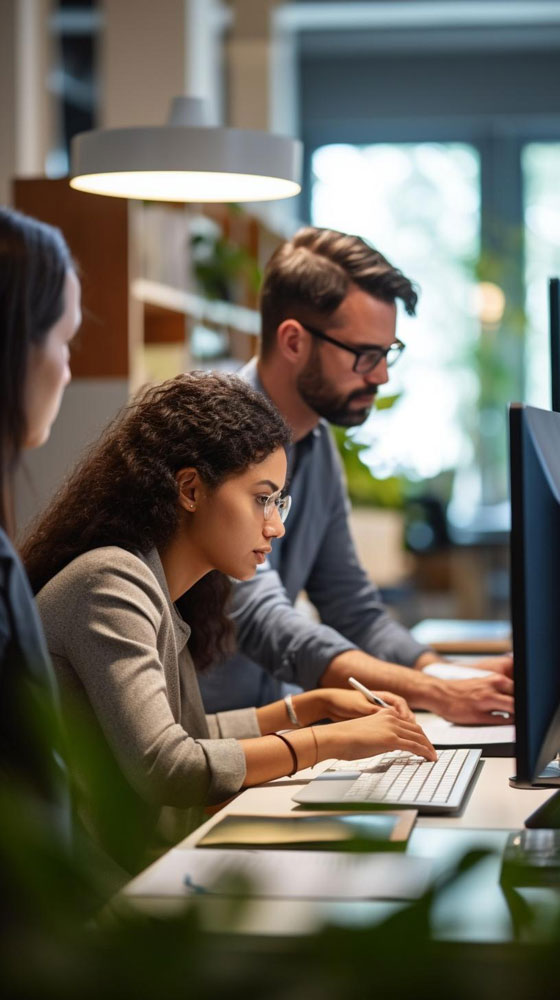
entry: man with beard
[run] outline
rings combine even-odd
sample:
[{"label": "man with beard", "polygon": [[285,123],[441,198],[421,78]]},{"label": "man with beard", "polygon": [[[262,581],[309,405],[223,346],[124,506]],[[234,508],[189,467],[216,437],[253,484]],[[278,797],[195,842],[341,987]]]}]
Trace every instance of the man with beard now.
[{"label": "man with beard", "polygon": [[[417,643],[407,630],[392,619],[358,560],[348,525],[349,504],[339,457],[327,423],[349,427],[361,424],[370,412],[379,386],[388,382],[388,369],[399,357],[404,345],[396,338],[397,299],[401,299],[407,312],[413,316],[418,298],[412,282],[361,238],[308,226],[276,250],[265,271],[261,296],[262,337],[260,353],[242,372],[249,382],[272,399],[293,429],[294,442],[289,453],[287,489],[293,500],[285,537],[273,545],[269,558],[252,580],[235,584],[232,605],[239,654],[201,679],[206,709],[211,712],[266,703],[280,696],[282,681],[308,689],[323,686],[346,687],[352,675],[372,690],[391,692],[384,697],[403,712],[402,696],[414,707],[432,710],[455,722],[479,724],[499,721],[490,712],[513,713],[511,657],[491,660],[493,673],[470,679],[444,680],[422,673],[425,666],[442,658]],[[311,620],[293,605],[303,589],[319,613],[320,624]],[[489,669],[489,662],[479,661],[479,667]]]}]

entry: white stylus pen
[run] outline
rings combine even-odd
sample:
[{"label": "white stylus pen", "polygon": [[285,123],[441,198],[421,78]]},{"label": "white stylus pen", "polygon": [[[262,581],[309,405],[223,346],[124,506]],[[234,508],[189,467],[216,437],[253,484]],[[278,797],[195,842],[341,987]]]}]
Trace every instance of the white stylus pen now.
[{"label": "white stylus pen", "polygon": [[390,705],[380,697],[367,688],[360,682],[352,677],[348,677],[348,684],[364,695],[369,702],[378,706],[390,708]]}]

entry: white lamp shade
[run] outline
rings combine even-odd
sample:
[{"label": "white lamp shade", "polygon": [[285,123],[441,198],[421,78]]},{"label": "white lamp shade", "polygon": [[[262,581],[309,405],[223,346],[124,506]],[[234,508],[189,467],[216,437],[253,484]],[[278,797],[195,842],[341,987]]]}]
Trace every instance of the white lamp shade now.
[{"label": "white lamp shade", "polygon": [[96,130],[79,134],[71,142],[71,186],[79,190],[118,197],[181,202],[212,202],[277,200],[299,194],[302,154],[302,145],[298,140],[257,131],[184,124],[180,122],[172,125]]}]

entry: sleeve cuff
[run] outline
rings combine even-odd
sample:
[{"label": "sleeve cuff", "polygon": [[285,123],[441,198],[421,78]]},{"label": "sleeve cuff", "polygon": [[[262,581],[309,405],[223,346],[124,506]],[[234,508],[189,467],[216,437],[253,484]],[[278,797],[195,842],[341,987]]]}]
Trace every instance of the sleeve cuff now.
[{"label": "sleeve cuff", "polygon": [[377,634],[375,638],[365,642],[360,646],[364,651],[381,659],[390,662],[406,667],[413,667],[419,657],[424,653],[430,651],[428,647],[419,643],[404,629],[390,621],[390,627]]},{"label": "sleeve cuff", "polygon": [[259,727],[255,708],[244,708],[242,709],[230,710],[206,715],[209,736],[211,740],[228,739],[236,739],[258,737],[262,735]]},{"label": "sleeve cuff", "polygon": [[[296,683],[308,690],[318,687],[322,676],[330,663],[335,657],[345,652],[360,648],[328,626],[318,626],[311,642],[298,649],[297,655],[288,651],[282,661],[283,666],[290,670]],[[288,670],[283,670],[284,677]]]},{"label": "sleeve cuff", "polygon": [[208,804],[220,803],[236,794],[240,790],[246,775],[246,767],[245,756],[239,742],[235,739],[226,739],[210,740],[202,739],[197,741],[206,756],[211,777],[208,793]]},{"label": "sleeve cuff", "polygon": [[225,739],[232,738],[239,739],[244,738],[259,737],[262,735],[258,724],[256,710],[255,708],[249,708],[226,711],[217,713],[215,717],[216,718],[220,737]]}]

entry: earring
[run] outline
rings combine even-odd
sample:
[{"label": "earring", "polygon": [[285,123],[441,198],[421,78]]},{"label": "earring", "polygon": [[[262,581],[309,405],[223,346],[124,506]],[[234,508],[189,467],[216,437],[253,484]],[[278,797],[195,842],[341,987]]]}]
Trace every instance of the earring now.
[{"label": "earring", "polygon": [[192,502],[190,502],[188,506],[188,508],[190,511],[194,511],[196,508],[195,504]]}]

